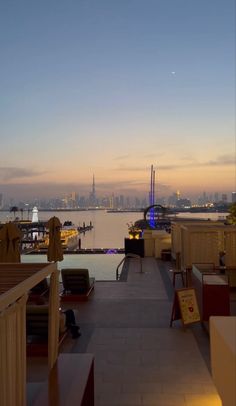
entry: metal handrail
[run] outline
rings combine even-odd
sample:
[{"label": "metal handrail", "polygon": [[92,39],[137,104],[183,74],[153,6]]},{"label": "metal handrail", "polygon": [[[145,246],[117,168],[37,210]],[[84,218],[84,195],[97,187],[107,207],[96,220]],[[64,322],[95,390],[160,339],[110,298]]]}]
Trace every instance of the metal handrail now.
[{"label": "metal handrail", "polygon": [[125,255],[125,257],[121,260],[116,269],[116,280],[119,280],[120,276],[119,272],[119,268],[127,258],[139,258],[140,260],[140,273],[142,273],[142,258],[141,256],[136,254],[129,253]]}]

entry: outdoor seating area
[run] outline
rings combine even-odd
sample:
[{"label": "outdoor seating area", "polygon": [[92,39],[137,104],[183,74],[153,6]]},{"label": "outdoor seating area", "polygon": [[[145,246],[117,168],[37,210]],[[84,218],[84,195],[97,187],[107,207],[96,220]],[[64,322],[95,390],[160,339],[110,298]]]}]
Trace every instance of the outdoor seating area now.
[{"label": "outdoor seating area", "polygon": [[28,299],[28,303],[39,303],[47,299],[48,301],[49,287],[49,286],[47,278],[46,278],[41,281],[35,286],[30,290]]},{"label": "outdoor seating area", "polygon": [[63,291],[60,295],[62,302],[79,301],[89,300],[88,299],[94,288],[95,278],[89,276],[89,269],[73,268],[65,268],[61,270],[62,286]]},{"label": "outdoor seating area", "polygon": [[[169,323],[175,290],[188,286],[195,286],[202,321],[208,322],[211,314],[236,315],[235,305],[231,298],[227,275],[222,275],[213,262],[196,264],[200,269],[189,268],[188,274],[180,267],[180,255],[177,254],[175,262],[147,256],[140,258],[127,258],[127,279],[123,281],[115,281],[97,282],[95,290],[95,279],[90,277],[89,270],[84,268],[61,268],[61,283],[59,283],[59,273],[56,262],[41,264],[0,264],[1,291],[0,302],[0,327],[6,334],[0,346],[0,355],[4,361],[0,370],[1,376],[8,367],[16,383],[13,395],[11,392],[11,381],[5,376],[0,384],[0,392],[5,398],[1,399],[1,405],[26,406],[25,389],[28,375],[27,394],[27,405],[32,406],[49,405],[51,401],[64,405],[73,402],[81,406],[94,406],[94,399],[97,406],[114,405],[114,386],[116,391],[115,404],[148,405],[157,404],[161,406],[169,403],[174,406],[193,406],[197,405],[214,406],[222,405],[211,375],[210,344],[206,329],[190,326],[183,328],[179,311],[170,330]],[[69,311],[68,306],[73,307],[78,315],[82,334],[80,340],[73,340],[67,328],[60,329],[59,300],[61,300],[63,312]],[[36,359],[47,368],[38,371]],[[217,307],[219,292],[221,296],[221,307]],[[225,389],[224,384],[220,391],[224,397]],[[12,313],[17,309],[17,314],[12,319]],[[16,396],[20,397],[20,403],[15,402]],[[219,313],[227,305],[225,313]],[[208,358],[203,357],[203,353],[208,354]],[[222,406],[235,406],[229,403]],[[140,260],[143,264],[140,272]],[[212,309],[212,302],[215,308],[215,313]]]},{"label": "outdoor seating area", "polygon": [[[48,404],[51,395],[54,399],[64,399],[64,406],[69,399],[77,399],[77,404],[81,406],[93,406],[94,402],[93,393],[93,354],[86,355],[86,359],[80,354],[70,354],[68,362],[68,357],[58,360],[58,354],[59,348],[67,334],[67,330],[59,333],[60,320],[59,309],[59,273],[56,263],[39,263],[17,264],[0,264],[0,325],[1,330],[0,351],[1,364],[0,369],[0,406],[10,406],[41,405],[40,401],[44,398],[44,405]],[[47,305],[27,305],[28,293],[32,288],[46,278],[50,276],[49,291],[49,300]],[[35,357],[45,358],[46,371],[36,385],[27,384],[27,354],[31,366]],[[69,390],[65,383],[70,375],[73,382],[74,390]],[[26,398],[26,386],[40,387],[41,391],[30,389]],[[71,377],[72,370],[77,374]],[[61,383],[59,388],[57,378]]]},{"label": "outdoor seating area", "polygon": [[[59,347],[67,335],[67,325],[74,334],[74,338],[79,337],[78,328],[74,323],[68,324],[68,317],[62,327],[59,305],[59,271],[57,267],[57,261],[63,259],[60,237],[60,220],[55,217],[49,220],[49,230],[50,238],[47,256],[50,263],[20,263],[19,246],[20,236],[16,225],[10,223],[1,229],[0,244],[0,307],[0,327],[1,331],[0,344],[0,406],[23,406],[31,404],[33,398],[33,405],[40,405],[43,398],[43,404],[51,404],[52,398],[57,406],[63,398],[63,405],[67,404],[68,399],[78,399],[77,404],[81,406],[93,406],[94,402],[93,389],[93,354],[87,356],[84,371],[74,365],[80,360],[83,362],[80,355],[70,355],[69,364],[65,358],[58,360]],[[35,356],[46,359],[46,370],[43,376],[33,387],[41,388],[32,394],[31,390],[26,394],[26,387],[32,387],[31,383],[27,386],[27,364],[29,359],[31,364]],[[71,380],[74,384],[74,390],[68,391],[68,386],[62,385],[70,375],[69,365],[75,366],[73,372],[80,371]],[[68,314],[69,309],[64,312]],[[60,380],[60,389],[58,385]]]},{"label": "outdoor seating area", "polygon": [[[224,260],[226,268],[234,268],[236,264],[236,225],[224,225],[224,223],[205,221],[197,221],[193,222],[187,221],[180,221],[178,222],[173,222],[171,226],[171,247],[172,257],[174,260],[179,253],[180,257],[180,265],[182,269],[191,268],[193,263],[213,263],[216,268],[220,265],[221,253],[224,252]],[[235,279],[231,282],[235,284]]]},{"label": "outdoor seating area", "polygon": [[[26,305],[26,322],[27,356],[33,357],[36,356],[48,356],[48,343],[49,321],[49,309],[48,304],[42,305]],[[58,351],[62,343],[68,334],[68,330],[63,322],[63,324],[59,321]]]},{"label": "outdoor seating area", "polygon": [[9,263],[5,264],[0,264],[0,282],[1,292],[0,299],[0,326],[1,330],[0,353],[1,362],[0,369],[0,383],[1,405],[25,405],[26,401],[25,396],[26,378],[26,304],[28,297],[28,293],[32,287],[48,276],[50,277],[49,312],[53,317],[49,316],[48,353],[48,367],[52,368],[56,361],[58,353],[59,314],[54,310],[59,308],[58,279],[58,271],[55,263],[51,264],[18,264]]},{"label": "outdoor seating area", "polygon": [[1,133],[0,162],[0,406],[236,406],[236,92],[236,0],[0,0],[1,88],[0,109]]},{"label": "outdoor seating area", "polygon": [[[200,323],[183,328],[181,320],[176,320],[172,328],[169,327],[174,289],[171,274],[169,278],[170,262],[158,260],[146,256],[142,260],[142,273],[139,268],[139,260],[135,258],[128,258],[128,271],[127,280],[123,282],[109,281],[97,281],[95,290],[89,301],[79,302],[72,304],[78,311],[82,335],[80,339],[72,345],[68,342],[62,346],[62,351],[84,352],[93,353],[95,358],[95,406],[120,405],[143,405],[151,406],[155,405],[192,406],[221,406],[221,402],[211,377],[210,370],[210,361],[208,357],[204,358],[202,354],[209,354],[209,338],[205,330],[203,330]],[[181,278],[176,279],[176,289],[182,287]]]}]

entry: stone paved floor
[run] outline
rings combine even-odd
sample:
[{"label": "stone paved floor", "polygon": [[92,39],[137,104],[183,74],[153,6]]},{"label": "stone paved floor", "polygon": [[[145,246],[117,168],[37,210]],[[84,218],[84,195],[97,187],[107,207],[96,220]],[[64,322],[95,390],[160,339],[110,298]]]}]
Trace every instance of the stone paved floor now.
[{"label": "stone paved floor", "polygon": [[81,327],[82,335],[78,340],[67,339],[62,349],[65,352],[86,352],[93,353],[95,357],[95,406],[102,406],[142,406],[217,406],[221,404],[210,375],[209,338],[205,330],[198,324],[192,325],[184,329],[179,321],[175,321],[172,328],[169,327],[173,297],[173,288],[168,270],[169,264],[158,261],[153,258],[144,258],[141,274],[138,261],[134,259],[129,260],[129,270],[126,282],[96,282],[94,293],[87,302],[72,305],[76,310],[77,320]]}]

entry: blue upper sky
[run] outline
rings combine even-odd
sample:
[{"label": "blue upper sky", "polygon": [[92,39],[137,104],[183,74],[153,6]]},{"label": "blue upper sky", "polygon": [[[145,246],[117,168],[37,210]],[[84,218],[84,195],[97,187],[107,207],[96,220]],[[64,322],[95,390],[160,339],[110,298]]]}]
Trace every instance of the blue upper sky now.
[{"label": "blue upper sky", "polygon": [[60,0],[20,1],[2,0],[0,4],[0,120],[1,124],[0,175],[0,188],[14,194],[15,184],[25,185],[24,190],[34,193],[32,186],[36,184],[38,195],[49,183],[52,193],[77,187],[78,191],[87,182],[90,186],[93,172],[104,191],[112,189],[121,191],[133,189],[139,191],[148,189],[150,164],[157,168],[160,195],[179,189],[186,195],[206,190],[230,192],[236,187],[235,114],[235,0]]}]

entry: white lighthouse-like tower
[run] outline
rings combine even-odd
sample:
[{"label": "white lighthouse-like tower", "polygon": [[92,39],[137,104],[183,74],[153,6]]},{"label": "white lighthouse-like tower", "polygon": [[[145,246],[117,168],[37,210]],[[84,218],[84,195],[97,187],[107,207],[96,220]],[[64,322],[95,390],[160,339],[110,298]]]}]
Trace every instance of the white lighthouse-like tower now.
[{"label": "white lighthouse-like tower", "polygon": [[34,207],[32,210],[32,222],[38,222],[39,221],[38,216],[38,211],[37,207]]}]

